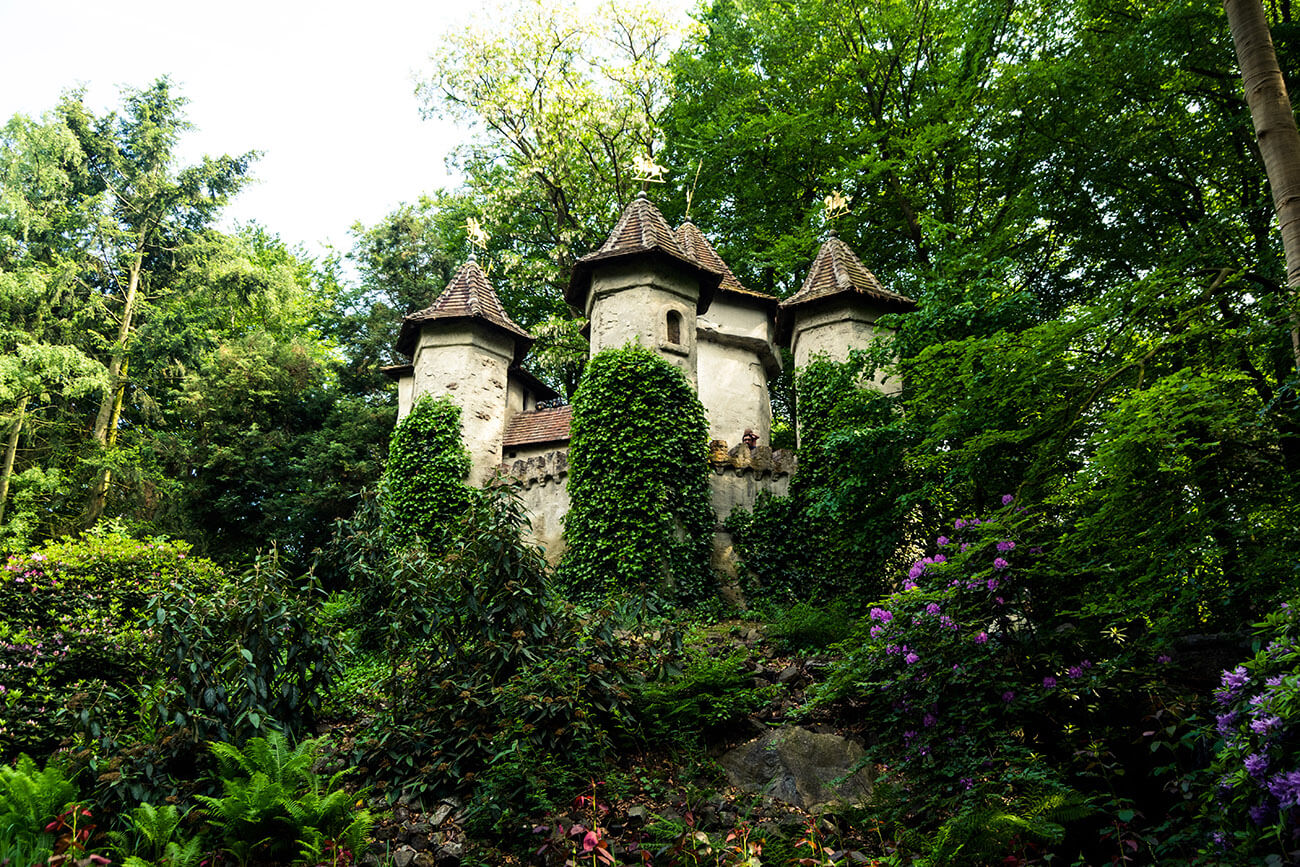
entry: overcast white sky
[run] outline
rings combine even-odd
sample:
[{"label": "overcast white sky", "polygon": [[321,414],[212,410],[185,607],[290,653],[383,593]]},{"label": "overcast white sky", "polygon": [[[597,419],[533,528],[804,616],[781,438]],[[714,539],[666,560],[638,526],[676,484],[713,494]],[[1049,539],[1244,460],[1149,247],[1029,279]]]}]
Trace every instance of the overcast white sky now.
[{"label": "overcast white sky", "polygon": [[373,223],[399,203],[449,183],[443,160],[463,132],[442,122],[420,120],[413,83],[441,33],[465,20],[476,4],[393,0],[292,0],[224,0],[210,4],[173,0],[0,0],[0,123],[19,112],[37,116],[53,107],[64,89],[86,84],[89,104],[99,111],[117,108],[119,85],[142,87],[165,73],[189,100],[188,118],[197,128],[183,139],[181,156],[187,165],[203,154],[265,152],[254,170],[259,182],[242,193],[229,210],[229,220],[256,220],[291,243],[307,243],[316,252],[323,241],[347,249],[349,226],[356,220]]}]

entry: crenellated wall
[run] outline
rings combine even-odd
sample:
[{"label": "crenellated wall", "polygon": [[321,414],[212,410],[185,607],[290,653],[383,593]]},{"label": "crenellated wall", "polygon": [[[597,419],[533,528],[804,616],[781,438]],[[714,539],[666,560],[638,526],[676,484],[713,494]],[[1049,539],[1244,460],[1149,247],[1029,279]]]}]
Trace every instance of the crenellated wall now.
[{"label": "crenellated wall", "polygon": [[564,553],[563,518],[570,506],[570,498],[567,490],[568,460],[567,447],[530,452],[519,451],[516,458],[501,464],[501,472],[521,483],[520,499],[528,511],[532,529],[526,537],[543,548],[548,562],[553,566],[557,564]]}]

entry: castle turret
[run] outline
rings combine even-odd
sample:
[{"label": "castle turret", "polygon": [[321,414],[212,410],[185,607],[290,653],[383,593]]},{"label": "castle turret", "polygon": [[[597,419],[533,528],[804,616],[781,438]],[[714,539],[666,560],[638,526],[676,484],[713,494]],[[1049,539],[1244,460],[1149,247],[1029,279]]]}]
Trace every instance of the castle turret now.
[{"label": "castle turret", "polygon": [[665,219],[642,192],[627,206],[603,247],[577,261],[565,296],[568,303],[588,317],[592,353],[633,343],[655,350],[681,369],[693,385],[697,383],[696,315],[708,309],[723,275],[699,263],[683,250]]},{"label": "castle turret", "polygon": [[462,411],[462,438],[471,455],[470,484],[482,484],[502,462],[502,440],[511,409],[522,409],[524,397],[511,401],[512,366],[524,356],[533,341],[529,334],[507,315],[481,267],[472,256],[457,272],[433,305],[404,318],[396,349],[412,358],[412,365],[393,369],[399,373],[399,421],[423,395],[450,395]]},{"label": "castle turret", "polygon": [[[876,336],[890,332],[878,328],[876,322],[881,315],[891,312],[907,312],[916,309],[917,303],[908,297],[887,290],[865,266],[851,248],[832,231],[820,249],[800,290],[781,304],[778,319],[778,342],[789,346],[793,354],[796,368],[804,367],[815,355],[824,355],[834,361],[845,361],[851,350],[865,348]],[[895,389],[898,385],[875,382],[875,387]]]},{"label": "castle turret", "polygon": [[780,372],[780,359],[775,348],[775,318],[780,299],[746,288],[697,227],[688,219],[674,234],[683,250],[702,266],[723,276],[709,309],[700,315],[697,324],[697,347],[698,369],[704,373],[699,378],[698,393],[709,420],[711,438],[739,446],[746,431],[751,430],[760,444],[770,444],[771,414],[768,380]]}]

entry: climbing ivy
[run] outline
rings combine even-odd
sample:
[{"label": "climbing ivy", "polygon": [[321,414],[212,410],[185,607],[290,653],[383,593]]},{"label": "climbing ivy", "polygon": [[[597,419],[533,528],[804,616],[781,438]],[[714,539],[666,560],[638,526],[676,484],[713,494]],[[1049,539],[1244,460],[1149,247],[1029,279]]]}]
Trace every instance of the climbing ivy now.
[{"label": "climbing ivy", "polygon": [[561,573],[574,590],[611,596],[641,586],[652,588],[670,587],[676,596],[686,600],[701,599],[713,589],[709,560],[714,518],[709,499],[706,416],[697,395],[681,371],[651,350],[631,346],[601,351],[591,360],[574,397],[569,458],[571,507],[565,520],[566,555]]},{"label": "climbing ivy", "polygon": [[426,395],[417,402],[410,413],[398,426],[390,443],[388,460],[381,486],[382,521],[389,538],[400,546],[420,542],[430,547],[440,547],[468,505],[472,490],[464,483],[470,468],[470,458],[461,441],[460,410],[448,396],[434,397]]}]

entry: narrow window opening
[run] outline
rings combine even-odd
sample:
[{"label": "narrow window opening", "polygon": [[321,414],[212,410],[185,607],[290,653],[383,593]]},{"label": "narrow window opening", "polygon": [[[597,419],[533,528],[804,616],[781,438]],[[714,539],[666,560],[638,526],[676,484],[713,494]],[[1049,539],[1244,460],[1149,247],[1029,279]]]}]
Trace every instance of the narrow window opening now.
[{"label": "narrow window opening", "polygon": [[667,341],[672,344],[681,344],[681,333],[682,317],[679,311],[671,310],[667,314]]}]

